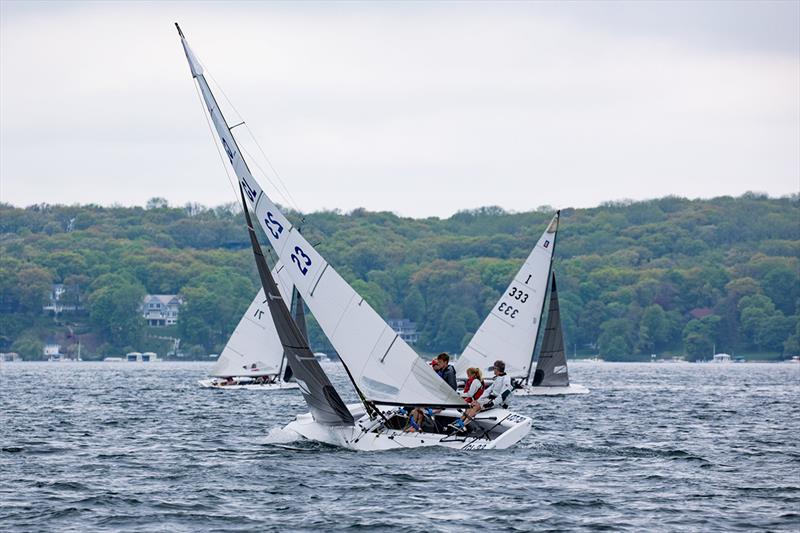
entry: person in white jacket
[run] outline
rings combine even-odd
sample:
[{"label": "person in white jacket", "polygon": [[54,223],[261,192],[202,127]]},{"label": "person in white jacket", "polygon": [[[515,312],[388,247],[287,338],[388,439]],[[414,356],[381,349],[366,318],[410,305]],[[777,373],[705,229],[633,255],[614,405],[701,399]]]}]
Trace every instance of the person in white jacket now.
[{"label": "person in white jacket", "polygon": [[466,431],[466,426],[480,411],[487,410],[497,407],[506,407],[513,390],[513,385],[510,378],[505,372],[505,363],[501,360],[496,360],[493,366],[494,379],[491,385],[481,396],[477,401],[472,402],[470,407],[464,414],[461,419],[456,421],[450,426],[459,431]]}]

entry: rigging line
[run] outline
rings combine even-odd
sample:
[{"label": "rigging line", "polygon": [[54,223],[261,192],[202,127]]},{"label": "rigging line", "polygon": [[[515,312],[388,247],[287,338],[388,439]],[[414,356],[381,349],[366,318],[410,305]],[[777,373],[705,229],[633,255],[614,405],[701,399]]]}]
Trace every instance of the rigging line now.
[{"label": "rigging line", "polygon": [[[302,212],[294,199],[285,183],[258,141],[241,114],[228,97],[223,88],[214,77],[212,73],[205,68],[205,65],[202,65],[211,79],[220,91],[225,99],[232,109],[237,115],[268,165],[283,188],[288,198],[285,198],[292,207],[299,212]],[[279,193],[281,189],[273,183],[273,185]],[[258,167],[258,164],[251,155],[251,158]],[[259,168],[266,176],[266,172],[259,166]]]},{"label": "rigging line", "polygon": [[224,169],[229,183],[233,192],[236,203],[238,204],[238,196],[236,193],[236,188],[230,175],[230,172],[221,151],[212,127],[210,120],[206,111],[206,106],[200,93],[200,90],[195,80],[192,80],[195,87],[196,93],[200,102],[202,113],[206,121],[209,130],[211,134],[212,141],[218,153],[222,165]]},{"label": "rigging line", "polygon": [[250,160],[255,166],[259,170],[281,198],[286,201],[287,206],[300,214],[300,210],[288,196],[283,193],[273,180],[269,176],[266,172],[259,164],[257,160],[243,145],[239,145],[240,150],[247,155],[248,155]]},{"label": "rigging line", "polygon": [[[223,95],[228,104],[237,115],[241,122],[237,124],[234,127],[244,124],[246,129],[249,129],[246,124],[241,115],[227,96],[222,87],[216,80],[203,62],[198,60],[203,70],[203,75],[204,77],[208,76]],[[270,184],[292,208],[299,212],[300,212],[296,205],[291,205],[292,203],[280,190],[280,188],[272,181],[267,173],[260,166],[254,157],[244,148],[238,145],[238,148],[250,156],[251,162],[255,164]],[[231,184],[237,204],[239,196],[235,186]],[[199,93],[199,89],[195,83],[196,89],[205,110],[205,105]],[[215,139],[215,144],[222,160],[224,165],[224,158],[222,158],[220,150]],[[228,130],[235,140],[235,134],[231,130],[234,128],[229,127]],[[250,134],[258,146],[258,144],[251,132]],[[215,138],[212,129],[212,137]],[[226,165],[226,175],[228,170]],[[211,128],[210,122],[208,127]],[[215,105],[219,105],[215,101]],[[206,117],[207,123],[209,119]]]}]

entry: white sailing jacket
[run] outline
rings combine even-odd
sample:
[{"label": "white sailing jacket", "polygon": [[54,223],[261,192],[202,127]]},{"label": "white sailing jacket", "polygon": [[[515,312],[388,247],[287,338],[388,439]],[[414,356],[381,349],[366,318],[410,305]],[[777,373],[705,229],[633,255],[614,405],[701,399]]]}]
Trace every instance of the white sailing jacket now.
[{"label": "white sailing jacket", "polygon": [[[507,403],[513,389],[511,378],[507,373],[500,376],[495,376],[491,385],[485,390],[484,394],[480,397],[479,402],[482,406],[491,401],[497,406],[499,406]],[[506,393],[505,398],[502,396]]]}]

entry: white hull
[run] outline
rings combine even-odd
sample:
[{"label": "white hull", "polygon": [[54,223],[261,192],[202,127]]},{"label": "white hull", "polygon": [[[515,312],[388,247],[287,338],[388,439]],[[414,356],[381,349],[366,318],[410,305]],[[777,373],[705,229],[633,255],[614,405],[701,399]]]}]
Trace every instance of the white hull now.
[{"label": "white hull", "polygon": [[571,384],[569,386],[563,387],[529,386],[514,390],[514,395],[519,396],[557,396],[566,395],[585,394],[589,393],[589,389],[583,385]]},{"label": "white hull", "polygon": [[264,384],[247,383],[223,385],[218,381],[214,379],[207,379],[203,380],[199,380],[198,383],[201,387],[206,388],[245,390],[260,390],[264,391],[287,390],[300,388],[296,382],[284,382],[280,381],[276,383]]},{"label": "white hull", "polygon": [[[531,419],[504,409],[494,409],[478,414],[475,421],[470,425],[477,425],[488,431],[489,437],[471,434],[467,435],[427,432],[406,432],[401,429],[390,429],[381,422],[373,421],[366,415],[362,404],[349,404],[348,408],[356,420],[355,426],[336,427],[323,425],[315,422],[309,413],[298,416],[284,428],[308,440],[320,442],[357,451],[378,451],[437,446],[462,450],[491,449],[505,449],[519,442],[531,430]],[[450,419],[460,417],[462,411],[454,409],[446,409],[434,416]],[[382,412],[391,420],[395,413],[395,409],[387,409]]]}]

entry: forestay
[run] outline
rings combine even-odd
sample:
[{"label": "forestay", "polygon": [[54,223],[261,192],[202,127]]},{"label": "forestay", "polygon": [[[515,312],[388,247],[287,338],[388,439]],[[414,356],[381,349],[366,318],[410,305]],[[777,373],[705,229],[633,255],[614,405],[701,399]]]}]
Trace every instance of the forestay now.
[{"label": "forestay", "polygon": [[466,368],[475,367],[486,369],[492,365],[495,360],[500,359],[506,363],[506,373],[513,378],[526,378],[530,373],[530,366],[541,319],[548,283],[560,214],[558,211],[522,266],[469,343],[455,365],[459,378],[466,378]]},{"label": "forestay", "polygon": [[569,387],[569,382],[567,365],[560,314],[559,304],[556,285],[555,275],[553,272],[550,293],[550,302],[545,330],[538,361],[533,377],[532,386],[553,387]]},{"label": "forestay", "polygon": [[[211,371],[211,375],[219,377],[276,375],[281,372],[284,360],[283,351],[273,322],[270,317],[263,290],[261,288],[236,327]],[[279,289],[283,297],[291,293],[291,285],[287,285],[285,280],[280,280]],[[282,267],[276,264],[273,274]]]},{"label": "forestay", "polygon": [[278,276],[288,275],[347,368],[352,378],[367,400],[376,402],[421,405],[463,405],[463,401],[381,318],[369,305],[322,257],[293,226],[261,188],[250,172],[203,75],[203,70],[181,33],[182,42],[193,76],[197,81],[217,133],[245,194],[280,261],[285,266]]}]

